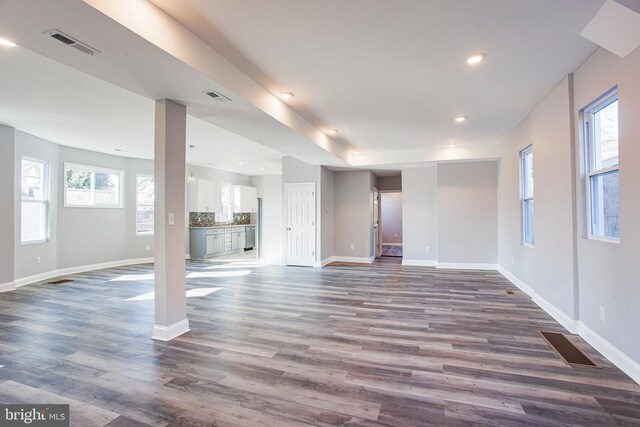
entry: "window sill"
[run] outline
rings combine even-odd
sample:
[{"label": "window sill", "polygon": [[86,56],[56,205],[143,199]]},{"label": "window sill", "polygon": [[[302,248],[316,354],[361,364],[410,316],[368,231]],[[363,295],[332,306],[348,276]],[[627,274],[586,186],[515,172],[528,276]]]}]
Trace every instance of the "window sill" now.
[{"label": "window sill", "polygon": [[49,239],[43,239],[43,240],[25,241],[21,241],[21,245],[27,245],[40,244],[49,242]]},{"label": "window sill", "polygon": [[522,243],[522,246],[530,249],[534,249],[534,245],[532,244]]},{"label": "window sill", "polygon": [[136,233],[136,236],[139,237],[153,237],[154,235],[154,233]]},{"label": "window sill", "polygon": [[586,239],[589,240],[601,242],[606,243],[618,244],[620,243],[620,239],[613,238],[609,238],[589,235]]}]

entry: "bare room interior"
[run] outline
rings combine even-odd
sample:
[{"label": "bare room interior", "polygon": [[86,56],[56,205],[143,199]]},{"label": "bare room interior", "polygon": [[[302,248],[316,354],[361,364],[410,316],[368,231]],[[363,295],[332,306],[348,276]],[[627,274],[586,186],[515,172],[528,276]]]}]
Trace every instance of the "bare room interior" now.
[{"label": "bare room interior", "polygon": [[0,178],[0,378],[0,425],[143,426],[289,426],[306,425],[463,426],[640,425],[640,289],[638,279],[640,146],[640,0],[338,0],[316,1],[276,0],[1,0],[0,5]]}]

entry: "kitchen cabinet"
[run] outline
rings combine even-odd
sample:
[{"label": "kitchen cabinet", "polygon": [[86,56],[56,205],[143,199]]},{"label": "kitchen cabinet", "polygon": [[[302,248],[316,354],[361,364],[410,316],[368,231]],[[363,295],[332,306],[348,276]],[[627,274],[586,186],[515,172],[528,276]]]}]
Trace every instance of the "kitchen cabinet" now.
[{"label": "kitchen cabinet", "polygon": [[244,250],[246,240],[245,227],[234,227],[231,234],[231,250],[235,250],[239,249]]},{"label": "kitchen cabinet", "polygon": [[194,182],[189,184],[188,189],[188,202],[189,212],[219,212],[222,210],[221,187],[219,182],[199,178]]},{"label": "kitchen cabinet", "polygon": [[233,212],[236,213],[256,213],[258,209],[257,194],[257,188],[248,186],[240,185],[234,185]]}]

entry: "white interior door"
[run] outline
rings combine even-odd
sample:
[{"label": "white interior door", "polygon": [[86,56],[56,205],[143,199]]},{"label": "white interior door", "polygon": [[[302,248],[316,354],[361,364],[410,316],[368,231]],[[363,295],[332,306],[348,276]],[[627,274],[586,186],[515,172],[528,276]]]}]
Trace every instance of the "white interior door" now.
[{"label": "white interior door", "polygon": [[315,262],[316,220],[316,208],[315,183],[285,183],[286,203],[286,265],[313,266]]}]

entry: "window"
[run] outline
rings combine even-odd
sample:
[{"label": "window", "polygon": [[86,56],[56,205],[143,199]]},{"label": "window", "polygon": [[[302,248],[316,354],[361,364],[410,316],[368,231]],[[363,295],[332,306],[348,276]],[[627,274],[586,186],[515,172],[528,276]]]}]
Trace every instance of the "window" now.
[{"label": "window", "polygon": [[216,213],[216,222],[228,222],[232,220],[232,208],[233,188],[232,184],[226,183],[221,183],[221,194],[222,208],[220,214]]},{"label": "window", "polygon": [[21,242],[26,243],[45,242],[48,238],[48,164],[44,161],[23,157],[21,167]]},{"label": "window", "polygon": [[114,170],[90,166],[67,163],[64,164],[64,203],[65,207],[85,207],[108,208],[119,208],[123,207],[122,186],[124,172],[120,170]]},{"label": "window", "polygon": [[531,145],[520,152],[520,161],[521,179],[520,177],[521,195],[522,225],[522,244],[526,246],[533,247],[534,243],[534,190],[533,167],[533,149]]},{"label": "window", "polygon": [[150,175],[137,175],[136,180],[136,235],[153,235],[154,231],[154,177]]},{"label": "window", "polygon": [[584,142],[586,165],[587,219],[589,238],[601,238],[616,241],[620,239],[619,186],[618,125],[618,105],[617,88],[615,88],[588,106],[583,110]]}]

